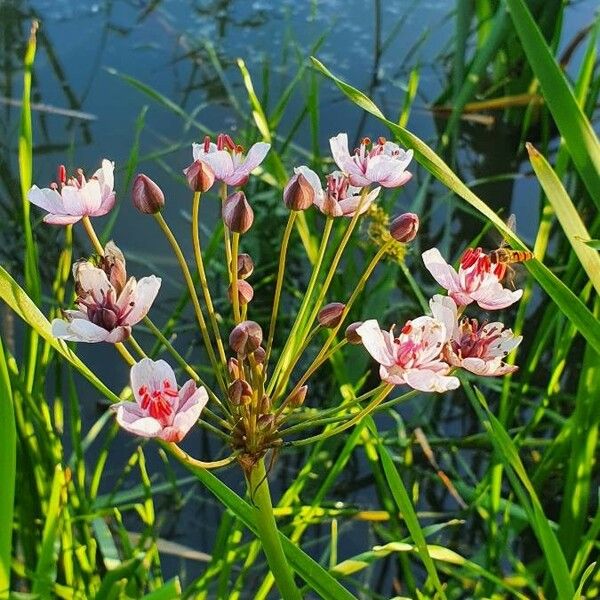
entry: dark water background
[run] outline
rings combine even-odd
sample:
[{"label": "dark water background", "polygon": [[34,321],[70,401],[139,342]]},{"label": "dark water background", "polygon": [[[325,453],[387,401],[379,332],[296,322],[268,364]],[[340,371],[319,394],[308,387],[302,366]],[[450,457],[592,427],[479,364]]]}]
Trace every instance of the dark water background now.
[{"label": "dark water background", "polygon": [[[168,0],[149,3],[132,1],[76,2],[39,0],[35,2],[0,2],[2,41],[2,99],[19,99],[21,76],[20,62],[30,20],[34,17],[41,21],[34,79],[34,102],[88,113],[92,118],[70,118],[50,112],[34,112],[34,181],[42,187],[54,178],[57,163],[83,167],[91,173],[105,156],[116,162],[120,212],[112,235],[129,257],[132,272],[140,277],[156,270],[164,276],[161,304],[153,315],[160,322],[182,290],[178,273],[164,240],[152,222],[139,216],[130,206],[123,169],[133,142],[134,122],[145,104],[149,105],[140,147],[140,168],[159,182],[167,195],[166,218],[174,227],[187,254],[191,256],[186,215],[191,202],[187,191],[174,175],[191,162],[191,142],[200,140],[202,134],[184,125],[181,118],[150,100],[116,74],[121,72],[154,87],[211,130],[235,132],[245,126],[228,103],[205,46],[210,43],[224,67],[226,76],[242,109],[247,110],[247,97],[234,59],[244,58],[260,96],[266,64],[269,72],[271,104],[275,103],[298,69],[297,53],[308,58],[312,45],[322,36],[326,37],[316,55],[335,73],[371,95],[386,114],[396,118],[403,103],[408,73],[420,65],[420,85],[408,127],[418,136],[433,144],[439,130],[428,107],[447,87],[452,63],[453,3],[438,2],[334,0],[295,2],[224,0],[193,2]],[[516,130],[498,121],[493,126],[463,124],[458,153],[459,172],[464,180],[509,174],[513,176],[477,190],[493,207],[516,214],[520,234],[527,240],[537,231],[538,193],[530,180],[517,174],[529,171],[514,155]],[[196,487],[182,511],[170,511],[171,497],[163,497],[165,523],[160,535],[210,553],[220,512],[204,489]],[[322,155],[328,152],[327,138],[346,130],[352,139],[365,134],[375,137],[385,132],[372,119],[367,119],[328,82],[321,80],[319,138]],[[18,108],[0,105],[2,144],[2,204],[11,205],[18,197],[16,159]],[[127,381],[127,371],[110,347],[80,345],[79,353],[115,391]],[[359,463],[350,463],[334,496],[367,507],[377,503],[368,473]],[[355,523],[341,527],[340,560],[366,549],[377,540],[367,526]],[[567,10],[561,48],[591,19],[595,2],[576,2]],[[111,453],[103,488],[108,491],[120,474],[135,442],[122,434]],[[97,417],[97,393],[83,383],[79,389],[86,430]],[[165,557],[163,563],[167,576],[185,569],[188,579],[202,572],[202,564]],[[300,86],[290,103],[280,129],[285,133],[305,103],[306,86]],[[283,485],[295,477],[302,455],[280,461],[275,472]],[[19,243],[11,237],[11,223],[5,221],[3,261],[18,263]],[[457,239],[441,241],[454,253],[478,231],[478,223],[456,230]],[[428,235],[436,239],[445,221],[446,205],[442,203],[432,211]],[[39,223],[35,233],[47,240],[47,261],[54,256],[59,233]],[[398,210],[409,208],[423,178],[419,172],[398,200]],[[309,121],[304,120],[293,139],[296,144],[311,149]],[[222,477],[239,492],[243,490],[237,470],[228,470]],[[188,441],[188,447],[199,454],[210,449],[199,435]],[[150,153],[171,147],[158,161],[142,159]],[[445,434],[458,433],[462,428],[449,417]],[[209,206],[205,226],[210,232],[216,211]],[[149,445],[150,469],[162,465]],[[580,47],[568,67],[575,74],[581,55]]]}]

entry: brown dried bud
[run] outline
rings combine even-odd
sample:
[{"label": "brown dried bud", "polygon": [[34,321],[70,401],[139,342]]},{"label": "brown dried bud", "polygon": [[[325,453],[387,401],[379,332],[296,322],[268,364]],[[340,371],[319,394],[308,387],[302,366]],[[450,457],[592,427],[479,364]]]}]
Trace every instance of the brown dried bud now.
[{"label": "brown dried bud", "polygon": [[[238,280],[237,284],[238,292],[238,301],[240,305],[246,305],[253,299],[254,293],[252,286],[247,282],[243,280]],[[228,289],[228,295],[231,302],[233,298],[233,284],[231,284]]]},{"label": "brown dried bud", "polygon": [[392,220],[390,227],[390,233],[395,240],[405,243],[411,242],[416,236],[419,228],[419,217],[413,213],[405,213]]},{"label": "brown dried bud", "polygon": [[236,379],[228,386],[228,396],[233,405],[238,405],[247,404],[252,400],[253,390],[246,380]]},{"label": "brown dried bud", "polygon": [[268,395],[263,395],[262,399],[261,400],[259,410],[261,414],[268,414],[271,412],[272,406],[271,400]]},{"label": "brown dried bud", "polygon": [[164,194],[157,184],[144,174],[138,174],[135,178],[132,189],[132,198],[133,204],[137,210],[145,214],[156,214],[164,207],[165,201]]},{"label": "brown dried bud", "polygon": [[112,240],[105,245],[104,254],[99,260],[99,266],[106,274],[109,281],[116,291],[117,295],[121,293],[127,281],[126,262],[123,254]]},{"label": "brown dried bud", "polygon": [[283,194],[284,202],[289,209],[296,211],[302,211],[307,209],[314,203],[315,197],[315,191],[305,176],[300,171],[290,179],[285,188]]},{"label": "brown dried bud", "polygon": [[257,421],[257,426],[259,430],[263,432],[268,431],[272,429],[274,424],[274,415],[270,414],[264,414],[259,417]]},{"label": "brown dried bud", "polygon": [[308,391],[308,386],[303,384],[290,398],[288,402],[290,407],[297,407],[301,406],[304,402]]},{"label": "brown dried bud", "polygon": [[249,254],[243,253],[238,255],[237,260],[238,278],[243,279],[247,279],[252,273],[254,269],[254,264],[253,260]]},{"label": "brown dried bud", "polygon": [[262,330],[258,323],[251,321],[243,321],[233,329],[229,337],[229,344],[232,349],[239,354],[244,355],[252,353],[260,346],[263,338]]},{"label": "brown dried bud", "polygon": [[215,176],[214,172],[210,166],[200,160],[196,160],[189,166],[183,172],[187,179],[190,189],[195,192],[207,192],[213,185],[215,180]]},{"label": "brown dried bud", "polygon": [[345,307],[344,303],[335,302],[325,305],[319,312],[317,318],[321,326],[327,328],[334,328],[341,322],[341,318]]},{"label": "brown dried bud", "polygon": [[254,357],[257,363],[262,364],[264,361],[266,356],[266,352],[264,348],[261,345],[254,353]]},{"label": "brown dried bud", "polygon": [[232,357],[228,361],[227,365],[229,374],[230,374],[231,379],[238,379],[240,376],[239,364],[237,360],[237,359]]},{"label": "brown dried bud", "polygon": [[355,322],[349,325],[346,329],[345,333],[345,337],[348,343],[357,345],[362,344],[362,340],[361,336],[357,333],[356,329],[364,323],[360,321],[359,322]]},{"label": "brown dried bud", "polygon": [[235,192],[228,197],[224,202],[222,208],[222,217],[225,224],[231,232],[243,234],[248,231],[252,225],[254,217],[254,213],[243,192]]}]

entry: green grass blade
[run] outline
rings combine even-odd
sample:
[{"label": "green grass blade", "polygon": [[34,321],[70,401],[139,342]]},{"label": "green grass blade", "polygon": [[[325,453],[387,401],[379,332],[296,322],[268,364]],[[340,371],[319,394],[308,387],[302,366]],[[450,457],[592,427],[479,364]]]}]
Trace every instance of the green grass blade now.
[{"label": "green grass blade", "polygon": [[[526,246],[496,213],[485,204],[477,195],[473,193],[435,152],[419,138],[405,129],[387,119],[376,105],[360,91],[336,77],[319,61],[312,57],[315,67],[334,82],[351,101],[375,116],[388,126],[402,144],[413,149],[416,160],[445,185],[468,203],[491,222],[502,235],[517,249],[526,250]],[[589,310],[569,288],[538,260],[532,259],[525,264],[539,284],[594,348],[600,352],[600,324]]]},{"label": "green grass blade", "polygon": [[560,224],[596,291],[600,294],[600,254],[586,244],[591,238],[576,208],[569,197],[560,180],[548,162],[531,144],[526,144],[532,166],[541,185],[553,209]]},{"label": "green grass blade", "polygon": [[528,8],[523,0],[505,0],[527,58],[541,86],[545,101],[568,148],[575,166],[596,206],[600,209],[600,143],[589,121],[580,107],[564,74],[553,55]]},{"label": "green grass blade", "polygon": [[[347,590],[320,565],[282,534],[280,536],[284,551],[294,571],[324,600],[356,600],[354,596]],[[249,505],[209,471],[191,466],[187,463],[183,463],[208,489],[252,531],[256,533],[257,529],[253,519],[253,511]]]},{"label": "green grass blade", "polygon": [[143,596],[142,600],[174,600],[180,598],[182,593],[181,584],[178,577],[175,577],[167,582],[158,589]]},{"label": "green grass blade", "polygon": [[416,513],[404,484],[394,464],[388,451],[382,443],[378,439],[377,443],[379,454],[384,472],[394,499],[403,517],[423,563],[441,599],[446,597],[435,566],[429,552],[425,536],[419,523]]},{"label": "green grass blade", "polygon": [[0,598],[2,600],[9,598],[13,516],[16,466],[16,429],[11,386],[5,353],[0,338],[0,479],[2,483],[0,487]]},{"label": "green grass blade", "polygon": [[528,519],[542,549],[544,557],[558,594],[558,598],[572,598],[575,591],[564,554],[553,529],[545,515],[537,494],[518,453],[517,447],[498,419],[491,413],[483,396],[477,388],[473,388],[463,377],[463,386],[484,427],[488,431],[490,439],[502,462],[516,494],[528,514]]},{"label": "green grass blade", "polygon": [[46,518],[43,531],[40,551],[33,581],[32,592],[39,594],[41,598],[49,598],[56,578],[57,572],[58,548],[60,532],[62,524],[62,515],[66,499],[66,482],[64,470],[58,464],[55,468],[50,497],[46,512]]}]

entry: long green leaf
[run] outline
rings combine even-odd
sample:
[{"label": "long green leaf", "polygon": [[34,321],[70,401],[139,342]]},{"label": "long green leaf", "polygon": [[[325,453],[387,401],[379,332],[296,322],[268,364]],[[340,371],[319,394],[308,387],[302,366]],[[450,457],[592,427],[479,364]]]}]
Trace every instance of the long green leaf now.
[{"label": "long green leaf", "polygon": [[16,429],[11,386],[5,353],[0,338],[0,479],[1,483],[0,488],[0,599],[4,600],[9,597],[12,535],[16,465]]},{"label": "long green leaf", "polygon": [[57,574],[58,548],[60,531],[62,526],[64,505],[66,500],[66,484],[65,473],[58,464],[55,468],[50,497],[46,512],[46,518],[43,531],[40,551],[35,573],[32,591],[39,594],[41,598],[51,598],[51,590]]},{"label": "long green leaf", "polygon": [[[295,572],[324,600],[356,600],[354,596],[347,590],[320,565],[282,534],[280,534],[283,549]],[[256,533],[257,529],[254,522],[252,508],[241,498],[209,471],[195,467],[182,461],[182,464],[198,477],[207,488],[252,531]],[[166,450],[170,450],[167,445]]]},{"label": "long green leaf", "polygon": [[427,542],[420,525],[416,513],[404,484],[390,456],[388,451],[382,443],[377,441],[378,450],[384,472],[393,496],[402,515],[417,549],[420,557],[441,599],[446,597],[428,548]]},{"label": "long green leaf", "polygon": [[[320,61],[312,57],[313,62],[317,69],[333,81],[351,101],[375,116],[389,128],[403,145],[413,149],[416,160],[445,185],[472,206],[490,221],[496,228],[515,248],[523,250],[528,248],[496,213],[485,204],[477,195],[473,193],[435,152],[419,138],[404,128],[387,119],[376,105],[363,93],[333,75]],[[579,298],[540,261],[534,259],[524,263],[540,285],[548,294],[562,311],[573,323],[580,332],[596,350],[600,351],[600,324]]]},{"label": "long green leaf", "polygon": [[591,196],[600,209],[600,143],[590,123],[579,104],[562,70],[555,59],[527,6],[523,0],[505,0],[527,58],[541,86],[545,101],[568,148],[574,164]]},{"label": "long green leaf", "polygon": [[489,433],[491,442],[501,458],[512,486],[522,505],[528,514],[528,519],[542,549],[544,557],[557,590],[559,598],[572,598],[575,591],[564,554],[551,525],[544,513],[542,506],[534,487],[520,458],[515,444],[498,419],[491,413],[483,396],[477,388],[473,389],[463,377],[464,388],[483,425]]},{"label": "long green leaf", "polygon": [[600,255],[592,248],[585,243],[592,240],[576,208],[569,197],[560,180],[548,162],[531,144],[526,144],[532,166],[561,226],[595,289],[600,295]]}]

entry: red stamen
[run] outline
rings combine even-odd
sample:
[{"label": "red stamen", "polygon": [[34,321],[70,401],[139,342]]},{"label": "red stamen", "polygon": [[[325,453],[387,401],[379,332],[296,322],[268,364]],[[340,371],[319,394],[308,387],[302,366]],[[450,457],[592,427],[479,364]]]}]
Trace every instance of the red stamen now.
[{"label": "red stamen", "polygon": [[59,183],[63,185],[65,184],[67,180],[66,169],[64,165],[59,165],[58,170],[57,178]]},{"label": "red stamen", "polygon": [[209,152],[210,148],[211,139],[210,136],[206,135],[204,139],[204,152],[207,153]]}]

